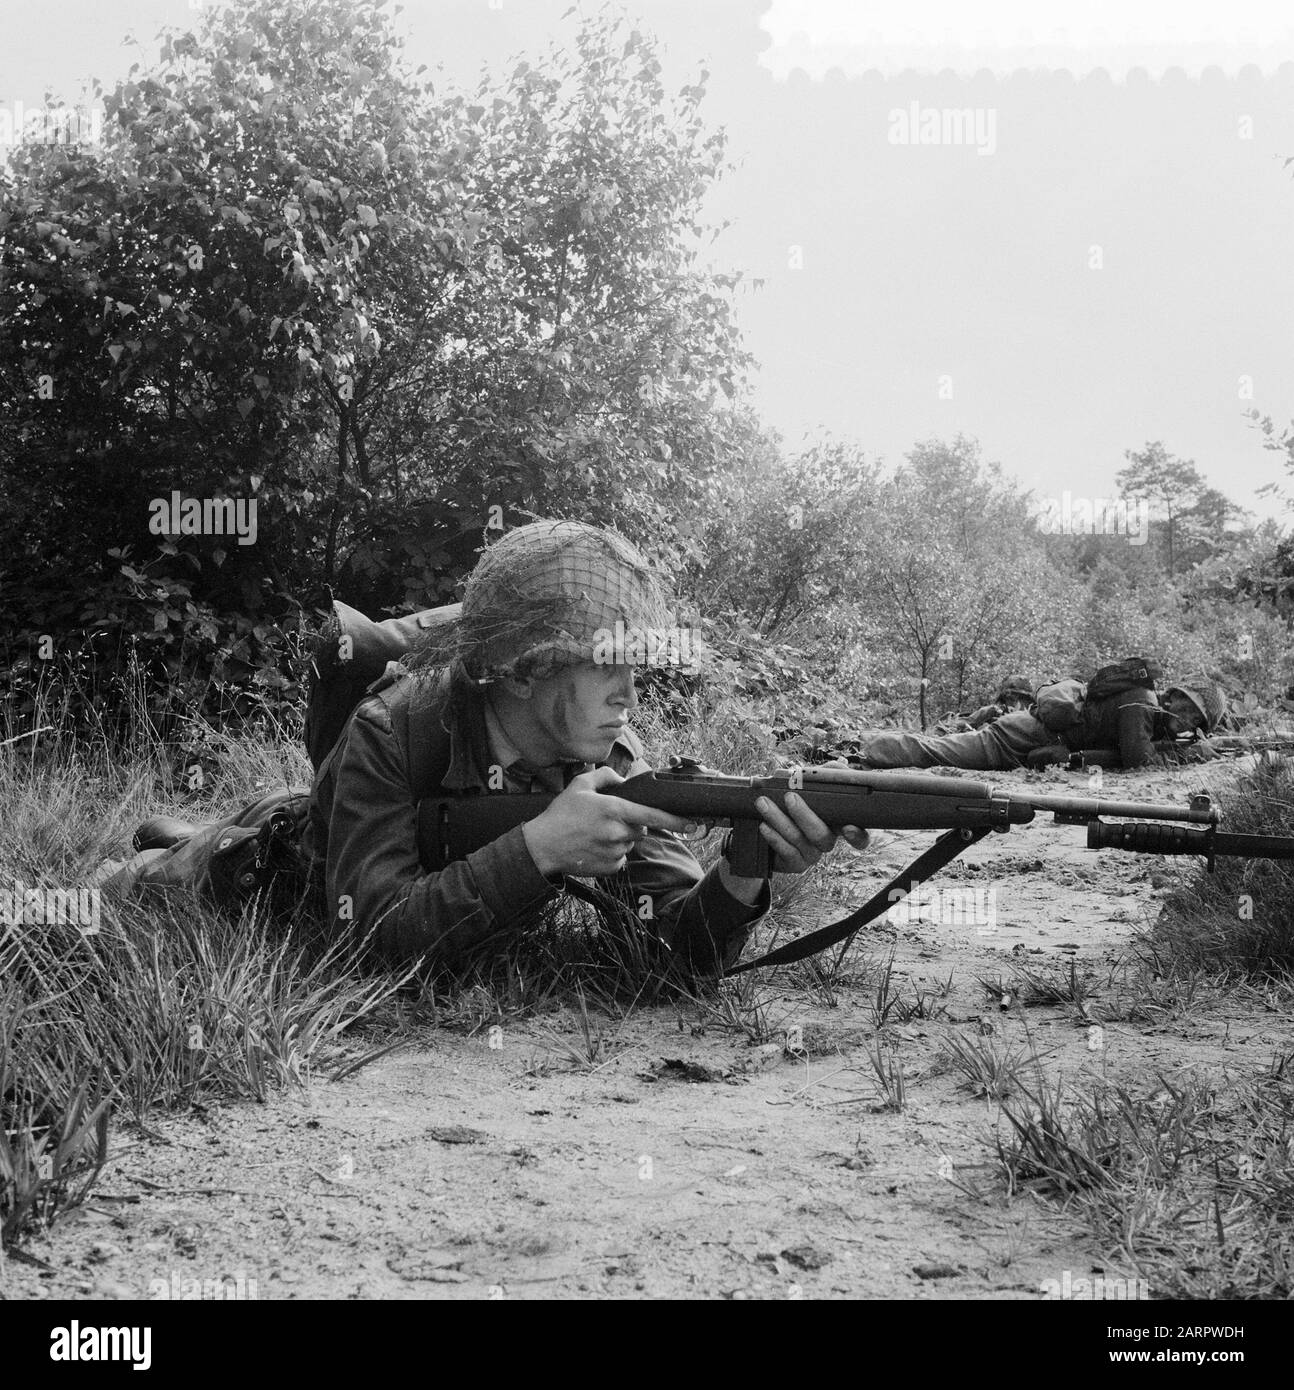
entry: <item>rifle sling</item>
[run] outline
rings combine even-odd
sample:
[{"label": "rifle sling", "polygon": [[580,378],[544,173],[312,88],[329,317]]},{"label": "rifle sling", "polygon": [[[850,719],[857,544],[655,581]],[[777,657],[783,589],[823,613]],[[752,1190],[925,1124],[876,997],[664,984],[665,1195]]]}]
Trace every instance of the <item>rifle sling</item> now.
[{"label": "rifle sling", "polygon": [[973,829],[953,828],[941,835],[933,845],[890,881],[870,899],[847,917],[803,936],[750,961],[738,964],[724,973],[728,977],[758,968],[795,962],[817,953],[857,933],[860,929],[892,907],[901,898],[891,896],[897,888],[905,896],[916,886],[943,868],[965,849],[990,833],[991,826]]}]

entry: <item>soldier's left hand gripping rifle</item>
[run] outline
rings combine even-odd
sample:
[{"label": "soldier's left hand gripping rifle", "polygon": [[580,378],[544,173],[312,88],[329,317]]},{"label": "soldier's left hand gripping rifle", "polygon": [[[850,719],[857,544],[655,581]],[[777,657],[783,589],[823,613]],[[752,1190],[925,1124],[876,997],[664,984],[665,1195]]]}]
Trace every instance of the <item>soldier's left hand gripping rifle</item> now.
[{"label": "soldier's left hand gripping rifle", "polygon": [[[758,878],[770,874],[772,851],[761,833],[756,800],[766,796],[783,809],[787,792],[795,792],[830,829],[943,830],[936,842],[849,916],[731,969],[728,974],[803,959],[850,937],[987,834],[1031,822],[1039,812],[1051,812],[1058,824],[1086,824],[1089,848],[1205,857],[1211,872],[1216,856],[1294,859],[1294,837],[1226,833],[1219,829],[1220,814],[1206,793],[1192,796],[1188,805],[1040,794],[929,773],[825,768],[793,768],[757,777],[726,776],[689,759],[673,758],[668,769],[644,772],[603,790],[617,798],[666,811],[702,825],[731,825],[727,857],[735,875]],[[554,799],[551,794],[486,793],[467,797],[425,798],[418,807],[420,857],[425,868],[436,870],[540,814]]]}]

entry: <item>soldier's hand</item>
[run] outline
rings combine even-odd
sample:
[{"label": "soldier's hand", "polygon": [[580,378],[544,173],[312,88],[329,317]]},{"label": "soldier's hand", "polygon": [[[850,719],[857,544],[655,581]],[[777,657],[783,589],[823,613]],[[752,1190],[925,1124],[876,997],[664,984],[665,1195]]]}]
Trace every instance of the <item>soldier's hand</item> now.
[{"label": "soldier's hand", "polygon": [[794,792],[787,792],[784,812],[771,798],[761,797],[755,802],[763,820],[759,831],[774,852],[773,870],[780,873],[797,874],[804,872],[819,860],[842,837],[856,850],[865,849],[868,843],[867,831],[854,826],[846,826],[839,836],[816,815],[802,797]]},{"label": "soldier's hand", "polygon": [[1026,756],[1026,765],[1031,769],[1037,769],[1059,763],[1068,763],[1072,752],[1065,743],[1057,742],[1031,750]]},{"label": "soldier's hand", "polygon": [[539,871],[546,876],[562,873],[590,877],[608,876],[624,868],[629,853],[651,827],[686,833],[694,828],[685,820],[663,811],[625,801],[599,790],[622,783],[624,779],[606,766],[575,777],[568,786],[538,817],[522,826],[525,843]]}]

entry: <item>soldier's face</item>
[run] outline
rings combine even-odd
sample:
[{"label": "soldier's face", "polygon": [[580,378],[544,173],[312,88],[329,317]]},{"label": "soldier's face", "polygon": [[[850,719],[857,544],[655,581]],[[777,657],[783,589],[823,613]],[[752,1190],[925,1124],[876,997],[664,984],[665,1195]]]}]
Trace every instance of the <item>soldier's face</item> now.
[{"label": "soldier's face", "polygon": [[564,668],[550,678],[534,681],[534,713],[536,723],[548,737],[558,757],[596,763],[606,758],[616,737],[626,727],[638,701],[634,683],[634,667],[624,664],[599,665],[586,662]]},{"label": "soldier's face", "polygon": [[1167,691],[1160,699],[1161,706],[1167,715],[1166,724],[1170,737],[1176,737],[1194,730],[1203,730],[1204,720],[1198,709],[1190,699],[1176,691]]}]

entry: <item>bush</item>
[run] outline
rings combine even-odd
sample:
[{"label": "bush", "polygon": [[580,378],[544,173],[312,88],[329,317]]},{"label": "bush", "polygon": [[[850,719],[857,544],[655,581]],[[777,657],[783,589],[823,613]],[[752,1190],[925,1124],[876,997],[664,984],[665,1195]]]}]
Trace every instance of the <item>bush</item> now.
[{"label": "bush", "polygon": [[[1294,862],[1263,859],[1219,858],[1211,875],[1202,864],[1185,885],[1168,896],[1145,945],[1161,969],[1197,970],[1284,981],[1294,974]],[[1294,760],[1266,754],[1252,771],[1242,774],[1225,803],[1223,829],[1235,833],[1294,836]]]}]

